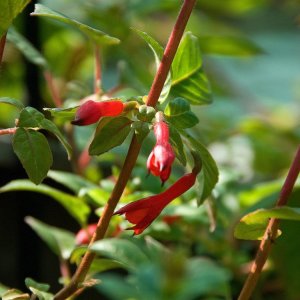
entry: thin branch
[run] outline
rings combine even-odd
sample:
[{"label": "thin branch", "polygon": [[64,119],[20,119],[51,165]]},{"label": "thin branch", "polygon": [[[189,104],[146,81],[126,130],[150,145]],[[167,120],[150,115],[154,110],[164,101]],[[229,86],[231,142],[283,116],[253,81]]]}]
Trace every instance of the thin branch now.
[{"label": "thin branch", "polygon": [[[163,58],[153,82],[149,95],[147,104],[155,107],[161,92],[175,54],[182,36],[187,22],[194,6],[196,0],[185,0],[178,17],[165,50]],[[131,175],[132,170],[135,165],[141,146],[134,134],[131,142],[125,161],[115,186],[99,220],[97,228],[89,245],[89,247],[96,241],[103,238],[108,228],[111,217],[120,198]],[[55,295],[54,300],[62,300],[67,298],[73,294],[80,287],[80,283],[83,282],[88,272],[94,258],[95,254],[88,249],[83,258],[68,286],[64,288]]]},{"label": "thin branch", "polygon": [[[251,296],[254,290],[258,280],[263,267],[268,257],[272,244],[275,239],[277,235],[277,231],[279,227],[279,219],[271,218],[266,229],[264,236],[261,242],[254,261],[251,267],[250,272],[246,281],[239,296],[238,300],[248,300]],[[299,174],[300,170],[300,145],[290,168],[287,176],[283,186],[281,190],[279,198],[276,204],[276,208],[287,204],[289,196],[292,192],[295,183]]]},{"label": "thin branch", "polygon": [[101,84],[102,86],[101,79],[102,76],[101,71],[100,53],[100,49],[99,46],[95,44],[94,49],[95,68],[95,72],[94,79],[95,77],[94,88],[94,93],[98,95],[99,95],[102,93]]},{"label": "thin branch", "polygon": [[0,42],[0,64],[1,66],[4,51],[6,40],[6,34],[8,33],[3,33],[5,34],[1,37]]},{"label": "thin branch", "polygon": [[0,135],[12,134],[16,134],[15,133],[17,129],[15,126],[14,128],[12,128],[0,129]]},{"label": "thin branch", "polygon": [[62,105],[62,100],[60,96],[57,88],[54,83],[53,77],[50,71],[46,70],[43,74],[47,84],[49,90],[53,101],[56,107],[61,107]]}]

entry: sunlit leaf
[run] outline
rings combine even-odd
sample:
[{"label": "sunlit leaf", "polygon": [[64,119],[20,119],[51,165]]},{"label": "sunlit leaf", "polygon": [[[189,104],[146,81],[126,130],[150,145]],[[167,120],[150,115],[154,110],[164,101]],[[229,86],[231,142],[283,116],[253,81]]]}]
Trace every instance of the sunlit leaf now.
[{"label": "sunlit leaf", "polygon": [[117,44],[121,41],[119,39],[112,37],[105,33],[101,31],[84,24],[55,11],[45,6],[40,4],[36,4],[35,9],[33,13],[31,13],[31,16],[40,16],[45,17],[56,20],[63,23],[70,25],[78,29],[92,40],[97,43],[101,45],[110,45]]},{"label": "sunlit leaf", "polygon": [[54,134],[59,140],[62,144],[67,152],[68,156],[69,160],[72,154],[72,149],[71,147],[55,124],[51,121],[45,118],[45,116],[34,108],[32,107],[25,107],[21,112],[18,124],[18,127],[35,127],[47,130]]},{"label": "sunlit leaf", "polygon": [[0,283],[0,297],[2,297],[4,293],[8,291],[10,289],[8,287],[3,285],[3,284]]},{"label": "sunlit leaf", "polygon": [[24,105],[19,101],[15,99],[7,97],[0,97],[0,103],[3,103],[15,106],[17,108],[20,110],[22,110],[24,107]]},{"label": "sunlit leaf", "polygon": [[300,208],[295,208],[284,206],[282,207],[277,207],[269,209],[259,209],[253,212],[248,214],[242,218],[235,228],[234,234],[236,238],[242,239],[253,240],[260,240],[263,238],[265,230],[266,230],[267,224],[270,218],[274,218],[288,220],[295,220],[300,221]]},{"label": "sunlit leaf", "polygon": [[193,35],[188,31],[184,36],[176,53],[172,66],[172,92],[175,96],[184,98],[192,104],[198,105],[210,103],[211,101],[211,91],[209,82],[202,68],[202,59],[199,42],[198,38]]},{"label": "sunlit leaf", "polygon": [[130,132],[131,128],[130,126],[132,121],[125,117],[119,117],[115,118],[107,117],[101,119],[96,130],[94,138],[89,148],[90,155],[99,155],[108,151],[113,148],[122,144]]},{"label": "sunlit leaf", "polygon": [[13,147],[14,151],[18,157],[27,173],[31,181],[36,184],[40,184],[46,176],[52,164],[53,160],[51,151],[47,140],[44,135],[34,130],[29,129],[27,130],[23,128],[18,128],[15,133],[13,139]]},{"label": "sunlit leaf", "polygon": [[142,250],[129,240],[123,239],[110,238],[110,239],[101,240],[96,242],[92,245],[91,250],[98,254],[102,256],[110,257],[120,263],[126,268],[133,269],[137,268],[143,264],[149,263],[149,260]]},{"label": "sunlit leaf", "polygon": [[13,28],[11,27],[8,32],[7,39],[16,46],[29,61],[45,69],[49,68],[48,64],[46,60],[38,50],[24,37]]},{"label": "sunlit leaf", "polygon": [[182,129],[186,128],[190,128],[196,125],[199,121],[196,115],[191,111],[189,102],[182,98],[177,98],[169,102],[164,111],[167,121],[168,121],[173,124],[176,128]]},{"label": "sunlit leaf", "polygon": [[23,293],[23,292],[16,289],[10,289],[3,294],[1,299],[4,300],[29,300],[30,298],[29,294],[27,293]]},{"label": "sunlit leaf", "polygon": [[198,204],[201,204],[211,193],[213,189],[218,181],[218,169],[215,162],[213,158],[207,149],[199,142],[194,138],[185,132],[181,131],[181,132],[189,141],[193,149],[200,155],[202,163],[202,169],[197,178],[199,185],[198,191],[199,196],[198,200]]},{"label": "sunlit leaf", "polygon": [[0,27],[0,37],[5,33],[17,15],[22,12],[22,11],[30,1],[31,0],[1,0],[0,3],[0,9],[1,15],[0,13],[1,18]]},{"label": "sunlit leaf", "polygon": [[37,186],[33,184],[28,180],[14,180],[0,188],[0,193],[14,191],[29,191],[41,193],[46,195],[52,198],[58,202],[82,225],[84,225],[90,212],[90,209],[88,205],[84,203],[82,199],[60,191],[54,188],[48,186],[44,184],[41,184]]}]

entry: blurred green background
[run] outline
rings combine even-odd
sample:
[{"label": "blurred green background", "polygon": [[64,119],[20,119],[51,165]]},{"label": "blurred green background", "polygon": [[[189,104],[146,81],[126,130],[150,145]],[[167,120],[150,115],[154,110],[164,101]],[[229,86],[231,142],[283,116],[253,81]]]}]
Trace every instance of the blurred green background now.
[{"label": "blurred green background", "polygon": [[[208,146],[220,169],[220,179],[211,199],[195,213],[192,204],[181,205],[175,213],[183,216],[183,220],[170,226],[159,220],[146,232],[176,252],[164,270],[167,277],[181,267],[187,257],[200,257],[210,258],[227,283],[221,294],[210,292],[210,296],[185,296],[190,299],[236,299],[255,253],[258,243],[235,240],[233,236],[234,225],[245,213],[261,207],[272,207],[300,141],[300,38],[299,34],[300,14],[300,2],[296,0],[277,1],[273,0],[203,0],[198,2],[186,29],[199,38],[203,55],[204,67],[212,84],[213,100],[212,105],[192,107],[200,120],[195,130],[199,140]],[[139,0],[47,0],[38,2],[120,39],[120,45],[100,49],[103,66],[103,87],[105,91],[117,87],[119,94],[128,96],[147,95],[156,69],[151,51],[130,27],[146,31],[164,46],[173,25],[179,8],[179,1]],[[29,276],[48,282],[56,289],[59,270],[55,265],[56,259],[23,222],[25,215],[31,215],[53,225],[75,231],[79,229],[72,220],[65,216],[63,209],[48,199],[40,202],[40,196],[30,193],[0,194],[0,258],[0,282],[9,286],[23,288],[23,279]],[[15,27],[42,52],[49,63],[62,97],[67,105],[71,105],[93,92],[93,47],[79,32],[51,21],[28,16],[33,10],[32,2],[14,22]],[[252,299],[300,300],[299,282],[300,278],[299,234],[300,225],[295,222],[282,222],[283,235],[277,241]],[[7,43],[3,62],[0,71],[0,97],[12,97],[39,109],[53,106],[41,71],[23,57],[13,44]],[[85,176],[96,182],[119,170],[127,149],[126,144],[108,154],[94,160]],[[1,185],[12,179],[27,177],[13,154],[10,136],[0,136],[0,149]],[[151,146],[151,140],[145,146],[133,175],[132,185],[143,191],[156,192],[160,189],[157,179],[138,180],[147,174],[144,165]],[[59,144],[49,137],[54,155],[54,169],[71,171],[72,167]],[[7,105],[0,105],[0,128],[14,127],[15,110]],[[79,149],[88,140],[87,135],[91,133],[90,129],[81,128],[75,132]],[[300,191],[298,182],[290,202],[299,206]],[[210,231],[212,225],[211,210],[216,216],[216,230]],[[108,286],[106,293],[112,297],[112,287]],[[183,172],[178,166],[173,177]],[[149,276],[158,273],[150,270]]]}]

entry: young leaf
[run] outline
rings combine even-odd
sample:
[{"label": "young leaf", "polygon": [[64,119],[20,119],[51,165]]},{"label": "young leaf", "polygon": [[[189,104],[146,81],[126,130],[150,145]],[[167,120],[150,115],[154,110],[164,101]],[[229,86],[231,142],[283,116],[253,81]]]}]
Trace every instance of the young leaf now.
[{"label": "young leaf", "polygon": [[101,31],[84,24],[55,11],[43,5],[39,4],[35,4],[35,9],[33,13],[31,13],[31,16],[39,16],[46,17],[51,19],[58,20],[58,21],[72,26],[78,29],[93,41],[98,44],[103,45],[110,45],[117,44],[121,41],[119,39],[112,37],[105,33]]},{"label": "young leaf", "polygon": [[11,24],[14,19],[18,14],[22,12],[22,11],[30,1],[31,0],[1,0],[0,3],[1,20],[0,25],[0,38],[5,33]]},{"label": "young leaf", "polygon": [[[161,60],[163,56],[164,50],[162,46],[153,38],[148,34],[147,33],[134,28],[132,28],[139,36],[145,40],[152,51],[153,51],[155,59],[157,70],[158,68]],[[162,102],[166,100],[169,94],[171,87],[171,75],[169,72],[158,101]]]},{"label": "young leaf", "polygon": [[47,61],[37,49],[33,47],[30,42],[13,28],[11,27],[8,32],[7,39],[16,46],[27,59],[34,64],[45,69],[49,68]]},{"label": "young leaf", "polygon": [[43,283],[39,283],[34,280],[33,279],[28,277],[28,278],[25,279],[25,284],[27,287],[28,288],[32,287],[36,289],[41,291],[46,292],[50,289],[50,285],[48,284]]},{"label": "young leaf", "polygon": [[7,97],[0,97],[0,103],[2,103],[9,104],[14,106],[20,110],[22,110],[24,107],[24,105],[19,101],[15,99]]},{"label": "young leaf", "polygon": [[44,184],[41,184],[37,186],[33,184],[27,180],[16,180],[10,182],[4,186],[0,188],[0,193],[14,191],[29,191],[41,193],[46,195],[52,198],[60,203],[70,214],[72,216],[82,225],[84,225],[90,212],[89,206],[82,201],[82,199],[60,191],[54,188],[48,186]]},{"label": "young leaf", "polygon": [[202,144],[185,132],[181,131],[182,134],[187,138],[191,145],[194,150],[200,155],[202,163],[202,169],[197,178],[200,186],[198,192],[199,196],[198,203],[199,205],[208,197],[218,181],[218,169],[214,160],[209,152]]},{"label": "young leaf", "polygon": [[37,127],[49,131],[55,135],[57,137],[64,147],[68,155],[69,160],[72,154],[72,149],[71,147],[62,134],[55,124],[51,121],[45,118],[44,115],[32,107],[27,107],[22,110],[19,118],[18,127]]},{"label": "young leaf", "polygon": [[183,143],[180,135],[177,130],[173,126],[169,126],[170,134],[170,140],[172,147],[175,152],[175,154],[178,159],[182,164],[184,167],[186,164],[186,155],[185,155]]},{"label": "young leaf", "polygon": [[106,152],[115,147],[122,144],[128,135],[131,129],[130,125],[131,125],[132,121],[125,117],[117,117],[113,118],[109,117],[106,117],[101,119],[96,130],[94,138],[89,148],[89,155],[99,155]]},{"label": "young leaf", "polygon": [[[25,220],[26,222],[37,234],[48,246],[55,254],[61,258],[65,259],[69,259],[72,252],[75,247],[75,238],[74,234],[66,230],[49,225],[42,222],[32,217],[26,217]],[[32,286],[35,288],[42,291],[46,291],[49,289],[45,289],[44,285],[39,287],[37,286]]]},{"label": "young leaf", "polygon": [[142,250],[131,241],[130,240],[122,239],[111,238],[109,239],[102,240],[94,243],[91,248],[92,251],[102,256],[106,256],[111,258],[122,264],[125,268],[134,269],[140,267],[141,264],[149,263],[149,260]]},{"label": "young leaf", "polygon": [[206,104],[211,102],[211,94],[210,85],[206,76],[202,68],[202,60],[199,41],[198,42],[198,38],[193,35],[188,31],[184,36],[180,44],[172,64],[172,92],[175,96],[182,97],[189,101],[192,104],[199,105]]},{"label": "young leaf", "polygon": [[268,222],[270,218],[276,218],[286,220],[293,220],[300,221],[300,208],[296,208],[285,206],[281,207],[277,207],[269,209],[259,209],[255,211],[244,216],[240,221],[235,228],[234,235],[237,239],[256,240],[262,240]]},{"label": "young leaf", "polygon": [[34,130],[29,129],[27,130],[23,128],[18,128],[15,133],[13,139],[13,149],[16,154],[21,162],[29,177],[31,181],[36,184],[40,184],[46,176],[52,164],[53,160],[51,151],[48,143],[44,135]]},{"label": "young leaf", "polygon": [[189,102],[182,98],[177,98],[172,101],[169,102],[164,111],[164,113],[168,121],[174,125],[177,128],[181,129],[190,128],[196,125],[199,121],[196,115],[190,110],[190,106]]}]

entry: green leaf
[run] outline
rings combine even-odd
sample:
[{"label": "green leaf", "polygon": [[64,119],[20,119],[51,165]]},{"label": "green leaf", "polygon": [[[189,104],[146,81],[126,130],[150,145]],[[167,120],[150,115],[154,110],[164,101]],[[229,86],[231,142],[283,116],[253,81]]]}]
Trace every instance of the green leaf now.
[{"label": "green leaf", "polygon": [[49,8],[43,5],[39,4],[35,4],[35,9],[33,13],[31,13],[31,16],[39,16],[46,17],[51,19],[58,20],[58,21],[72,26],[78,29],[88,37],[96,43],[102,45],[110,45],[117,44],[121,41],[119,39],[112,37],[105,33],[101,31],[79,22],[62,14],[52,10]]},{"label": "green leaf", "polygon": [[45,69],[49,68],[48,64],[46,60],[39,51],[35,48],[33,46],[30,42],[13,28],[11,27],[8,32],[7,39],[16,46],[27,59],[34,64],[41,67]]},{"label": "green leaf", "polygon": [[[75,247],[75,238],[74,234],[66,230],[49,225],[42,222],[32,217],[26,217],[25,220],[26,222],[37,234],[48,246],[55,254],[61,258],[65,259],[69,259],[72,252]],[[39,290],[46,291],[49,289],[44,289],[33,286]]]},{"label": "green leaf", "polygon": [[15,180],[10,182],[4,186],[0,188],[0,193],[14,191],[30,191],[34,192],[41,193],[50,197],[57,201],[82,225],[84,225],[90,212],[90,209],[88,205],[81,200],[83,199],[68,194],[60,191],[54,188],[48,186],[44,184],[41,184],[37,186],[33,184],[27,180]]},{"label": "green leaf", "polygon": [[40,184],[46,176],[52,164],[53,160],[51,151],[48,143],[44,135],[34,130],[29,129],[27,130],[23,128],[18,128],[15,133],[13,139],[13,149],[16,154],[21,162],[29,177],[31,181],[36,184]]},{"label": "green leaf", "polygon": [[121,264],[126,268],[133,269],[139,268],[142,264],[149,263],[149,259],[147,257],[140,248],[131,241],[130,240],[113,238],[109,238],[104,240],[98,241],[92,245],[91,250],[99,255],[109,257],[115,260]]},{"label": "green leaf", "polygon": [[164,111],[167,120],[171,123],[177,128],[181,129],[190,128],[196,125],[199,121],[196,115],[190,110],[190,106],[189,102],[182,98],[177,98],[169,102]]},{"label": "green leaf", "polygon": [[106,117],[101,119],[97,127],[94,138],[89,148],[89,155],[99,155],[108,151],[113,148],[122,144],[130,132],[131,128],[130,126],[132,121],[125,117],[118,117],[116,118]]},{"label": "green leaf", "polygon": [[211,96],[211,91],[209,82],[202,68],[202,59],[199,42],[198,38],[193,35],[188,31],[184,36],[180,44],[172,64],[172,94],[178,97],[182,97],[189,101],[191,104],[200,105],[209,103],[212,101]]},{"label": "green leaf", "polygon": [[240,221],[235,228],[234,234],[236,238],[242,239],[253,240],[260,240],[263,238],[266,227],[270,218],[274,218],[288,220],[295,220],[300,221],[300,208],[294,208],[286,206],[279,207],[268,209],[259,209],[255,211],[244,216]]},{"label": "green leaf", "polygon": [[218,169],[215,162],[213,158],[207,149],[199,142],[191,136],[185,132],[181,131],[181,132],[189,141],[193,149],[200,155],[202,163],[202,169],[197,178],[199,185],[198,193],[199,195],[198,204],[200,205],[211,193],[213,189],[218,181]]},{"label": "green leaf", "polygon": [[[161,60],[163,56],[164,50],[164,49],[155,39],[145,32],[139,30],[134,28],[132,28],[139,36],[145,40],[152,51],[153,51],[155,59],[157,70],[158,68]],[[171,87],[171,75],[169,72],[165,82],[161,93],[158,101],[160,102],[164,102],[167,98],[169,94]]]},{"label": "green leaf", "polygon": [[57,118],[63,119],[65,121],[70,121],[74,119],[76,112],[78,108],[78,105],[77,107],[65,108],[43,108],[44,111],[49,111],[52,117]]},{"label": "green leaf", "polygon": [[169,126],[170,134],[170,140],[171,144],[176,156],[183,166],[187,165],[186,164],[186,156],[184,150],[184,148],[181,136],[180,135],[177,130],[173,126]]},{"label": "green leaf", "polygon": [[0,37],[6,32],[16,16],[25,8],[27,4],[29,4],[30,0],[1,0],[0,3],[1,20],[0,25]]},{"label": "green leaf", "polygon": [[3,285],[3,284],[0,283],[0,297],[2,297],[4,293],[8,291],[10,289],[8,287]]},{"label": "green leaf", "polygon": [[63,185],[68,188],[76,194],[78,194],[81,189],[84,188],[98,188],[98,186],[97,185],[78,175],[72,173],[54,170],[50,170],[46,176],[50,178],[58,183]]},{"label": "green leaf", "polygon": [[239,37],[227,36],[207,36],[205,37],[200,37],[199,40],[201,47],[202,52],[205,53],[210,54],[229,55],[246,57],[265,53],[262,49],[253,42],[251,40]]},{"label": "green leaf", "polygon": [[29,300],[30,298],[29,294],[27,293],[23,293],[23,292],[16,289],[10,289],[3,294],[1,299],[4,300]]},{"label": "green leaf", "polygon": [[50,289],[50,285],[48,284],[43,283],[39,283],[34,280],[33,279],[28,277],[28,278],[25,279],[25,284],[27,287],[28,288],[32,287],[38,290],[46,292]]},{"label": "green leaf", "polygon": [[45,116],[34,108],[32,107],[25,107],[21,112],[18,124],[18,127],[36,127],[47,130],[48,131],[52,133],[57,137],[64,147],[68,155],[69,160],[72,154],[72,149],[71,147],[62,134],[55,124],[51,121],[45,118]]},{"label": "green leaf", "polygon": [[19,101],[15,99],[7,97],[0,97],[0,103],[3,103],[15,106],[17,108],[20,110],[22,110],[24,107],[24,105]]}]

